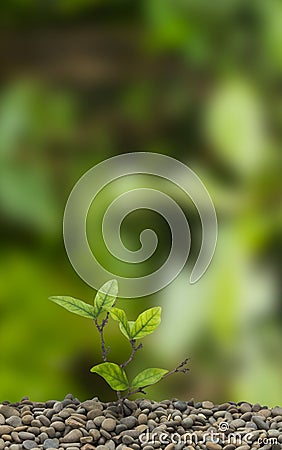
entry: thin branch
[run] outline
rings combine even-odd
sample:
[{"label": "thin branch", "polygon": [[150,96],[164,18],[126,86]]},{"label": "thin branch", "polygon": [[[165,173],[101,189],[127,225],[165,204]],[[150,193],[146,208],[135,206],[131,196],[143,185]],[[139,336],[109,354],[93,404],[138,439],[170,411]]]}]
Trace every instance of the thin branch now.
[{"label": "thin branch", "polygon": [[[190,359],[191,358],[187,358],[181,362],[176,368],[166,373],[162,378],[163,379],[175,373],[177,373],[181,372],[186,374],[189,370],[189,369],[187,366],[188,363]],[[135,394],[140,393],[146,394],[147,393],[143,390],[152,385],[146,385],[144,386],[143,386],[131,391],[130,388],[128,392],[127,391],[127,396],[130,396]]]},{"label": "thin branch", "polygon": [[180,373],[178,372],[186,373],[190,370],[187,366],[188,362],[189,362],[190,358],[185,358],[176,368],[166,373],[162,378],[163,379],[175,373]]},{"label": "thin branch", "polygon": [[109,312],[107,312],[105,317],[99,325],[99,323],[97,319],[94,319],[94,322],[97,329],[99,333],[101,342],[102,358],[105,363],[107,360],[107,355],[110,350],[110,347],[106,347],[105,343],[104,334],[104,329],[108,322],[109,318]]},{"label": "thin branch", "polygon": [[133,339],[131,340],[130,341],[131,347],[132,349],[131,354],[128,360],[127,360],[121,364],[120,363],[120,368],[122,368],[122,369],[127,366],[127,365],[133,361],[134,357],[138,350],[139,350],[143,348],[143,346],[141,342],[137,347],[136,345],[136,341],[137,340]]}]

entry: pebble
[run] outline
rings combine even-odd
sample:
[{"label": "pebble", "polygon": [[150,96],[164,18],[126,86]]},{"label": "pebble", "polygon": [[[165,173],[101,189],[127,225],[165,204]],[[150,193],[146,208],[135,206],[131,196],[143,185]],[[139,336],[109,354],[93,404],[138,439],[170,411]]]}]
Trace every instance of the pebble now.
[{"label": "pebble", "polygon": [[20,431],[18,434],[20,439],[23,440],[30,440],[34,439],[34,435],[32,433],[24,431]]},{"label": "pebble", "polygon": [[148,419],[147,420],[147,415],[143,413],[141,413],[138,417],[138,423],[141,424],[146,424]]},{"label": "pebble", "polygon": [[185,417],[182,421],[182,425],[185,430],[186,430],[192,427],[192,426],[194,422],[192,421],[194,420],[188,417],[186,419]]},{"label": "pebble", "polygon": [[234,419],[236,420],[232,420],[230,424],[230,426],[236,428],[236,429],[242,427],[246,426],[245,425],[245,421],[241,419]]},{"label": "pebble", "polygon": [[137,421],[136,417],[132,416],[128,416],[128,417],[123,418],[119,421],[127,427],[127,429],[130,429],[135,427],[137,423]]},{"label": "pebble", "polygon": [[185,411],[187,409],[187,405],[186,402],[181,401],[177,401],[175,402],[174,403],[174,407],[180,411]]},{"label": "pebble", "polygon": [[245,402],[241,404],[239,408],[239,409],[243,414],[248,412],[252,411],[252,408],[250,404]]},{"label": "pebble", "polygon": [[[232,402],[216,405],[210,401],[196,402],[192,401],[186,402],[175,399],[156,402],[145,399],[138,399],[134,401],[124,399],[124,418],[120,414],[120,405],[116,402],[102,403],[96,397],[81,403],[69,395],[63,401],[51,400],[45,403],[33,403],[26,398],[19,403],[11,404],[0,404],[0,450],[116,450],[155,450],[163,448],[170,450],[193,449],[193,445],[176,444],[169,442],[169,436],[175,433],[179,437],[189,432],[196,433],[199,439],[198,449],[217,450],[248,450],[252,449],[273,450],[281,449],[282,439],[282,408],[278,406],[271,409],[258,404],[252,405],[247,402],[233,403]],[[231,432],[252,433],[251,440],[252,444],[248,445],[245,441],[237,442],[237,446],[229,443],[207,441],[204,445],[200,440],[205,433],[220,431],[220,426],[224,421]],[[155,442],[141,442],[139,436],[143,433],[156,433]],[[168,437],[168,442],[160,443],[160,433],[165,433]],[[259,443],[260,438],[272,439],[271,444]]]},{"label": "pebble", "polygon": [[95,417],[93,420],[94,424],[99,427],[100,427],[105,418],[104,416],[97,416],[99,417]]},{"label": "pebble", "polygon": [[214,404],[212,402],[208,401],[203,401],[202,404],[202,408],[206,409],[210,409],[214,408]]},{"label": "pebble", "polygon": [[268,430],[269,428],[269,424],[265,422],[262,418],[262,417],[257,415],[252,417],[252,421],[256,424],[258,429],[263,430]]},{"label": "pebble", "polygon": [[18,427],[22,425],[22,421],[20,417],[15,415],[13,415],[6,419],[6,424],[7,424],[13,427],[14,428]]},{"label": "pebble", "polygon": [[29,450],[33,449],[37,447],[37,444],[34,440],[30,440],[28,439],[23,441],[22,445],[24,449]]},{"label": "pebble", "polygon": [[101,424],[101,427],[105,430],[109,432],[115,430],[116,426],[116,420],[111,418],[105,418]]},{"label": "pebble", "polygon": [[32,415],[28,413],[29,414],[24,415],[22,418],[22,422],[24,425],[28,425],[31,424],[32,420],[33,420],[33,416]]},{"label": "pebble", "polygon": [[59,440],[55,438],[56,439],[46,439],[43,444],[43,449],[44,449],[57,448],[55,449],[59,448]]},{"label": "pebble", "polygon": [[63,431],[65,428],[65,426],[64,422],[58,421],[54,421],[52,424],[52,428],[54,428],[54,430],[62,432],[60,431]]},{"label": "pebble", "polygon": [[[272,416],[276,417],[277,416],[282,416],[282,408],[277,406],[273,408],[271,412],[272,412]],[[0,411],[1,413],[1,409]]]},{"label": "pebble", "polygon": [[12,416],[20,416],[20,415],[19,411],[15,408],[11,406],[7,405],[1,405],[0,408],[0,414],[4,416],[6,418],[8,418]]},{"label": "pebble", "polygon": [[222,448],[222,446],[216,443],[208,441],[207,443],[206,441],[206,446],[208,450],[221,450]]},{"label": "pebble", "polygon": [[0,428],[0,436],[3,435],[11,433],[13,431],[13,427],[8,425],[1,425]]},{"label": "pebble", "polygon": [[82,436],[82,432],[78,429],[75,429],[70,431],[61,439],[62,444],[63,443],[73,443],[79,441]]},{"label": "pebble", "polygon": [[93,400],[88,400],[80,404],[81,408],[82,407],[88,412],[94,409],[99,409],[101,412],[103,408],[99,401],[92,399]]}]

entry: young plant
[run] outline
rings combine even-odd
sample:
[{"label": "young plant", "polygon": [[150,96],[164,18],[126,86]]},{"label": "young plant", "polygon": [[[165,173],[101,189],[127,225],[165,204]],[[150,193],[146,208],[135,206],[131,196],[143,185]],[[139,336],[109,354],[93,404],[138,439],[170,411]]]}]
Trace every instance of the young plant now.
[{"label": "young plant", "polygon": [[[106,283],[100,288],[95,297],[92,305],[68,296],[52,296],[49,299],[71,312],[93,320],[100,336],[102,358],[103,362],[91,368],[91,372],[96,373],[103,377],[113,390],[117,392],[118,399],[121,400],[126,397],[140,392],[145,394],[144,389],[156,383],[162,379],[174,373],[180,372],[187,373],[188,370],[187,365],[189,358],[187,358],[183,361],[174,369],[170,371],[166,369],[158,368],[147,368],[135,376],[131,382],[129,382],[125,369],[133,360],[137,352],[143,347],[142,343],[137,344],[137,341],[154,332],[161,322],[161,307],[153,307],[142,312],[135,321],[129,321],[124,310],[115,307],[118,293],[118,285],[116,280],[111,280]],[[104,335],[104,330],[108,323],[110,317],[114,320],[118,322],[120,330],[128,340],[131,346],[131,353],[128,359],[120,364],[108,361],[108,354],[111,347],[106,347]],[[125,395],[120,394],[125,391]]]}]

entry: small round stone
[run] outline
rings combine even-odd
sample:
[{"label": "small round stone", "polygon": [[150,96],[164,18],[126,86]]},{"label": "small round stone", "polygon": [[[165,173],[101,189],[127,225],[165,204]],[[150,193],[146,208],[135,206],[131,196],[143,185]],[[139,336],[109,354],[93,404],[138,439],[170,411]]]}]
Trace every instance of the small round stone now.
[{"label": "small round stone", "polygon": [[70,443],[79,442],[81,437],[82,437],[82,433],[79,429],[76,429],[69,431],[61,440],[62,443]]},{"label": "small round stone", "polygon": [[100,436],[100,431],[96,429],[91,429],[89,432],[90,436],[92,436],[94,442],[95,440],[95,442],[98,441],[101,435]]},{"label": "small round stone", "polygon": [[137,425],[137,421],[136,417],[132,416],[128,416],[128,417],[123,418],[119,421],[123,424],[126,425],[127,429],[131,429],[135,427]]},{"label": "small round stone", "polygon": [[152,409],[152,405],[150,401],[146,400],[142,400],[140,403],[140,405],[139,405],[142,410],[147,409],[151,410]]},{"label": "small round stone", "polygon": [[134,440],[131,436],[127,435],[124,435],[122,438],[122,442],[127,445],[129,445],[133,444]]},{"label": "small round stone", "polygon": [[53,422],[52,423],[52,428],[54,428],[54,430],[62,432],[60,431],[63,431],[65,428],[65,423],[60,421],[55,421]]},{"label": "small round stone", "polygon": [[37,443],[35,441],[28,439],[26,440],[24,440],[22,445],[24,449],[29,450],[36,448],[37,448]]},{"label": "small round stone", "polygon": [[22,421],[23,425],[30,425],[33,419],[33,416],[29,414],[27,414],[22,417]]},{"label": "small round stone", "polygon": [[239,409],[243,414],[248,412],[252,411],[252,408],[250,404],[245,402],[241,404],[239,408]]},{"label": "small round stone", "polygon": [[180,411],[185,411],[187,409],[187,405],[186,402],[181,401],[177,401],[174,403],[174,407]]},{"label": "small round stone", "polygon": [[6,434],[10,434],[12,432],[13,428],[11,426],[7,425],[0,425],[0,436]]},{"label": "small round stone", "polygon": [[138,417],[138,423],[141,424],[146,424],[148,419],[146,415],[147,414],[141,413]]},{"label": "small round stone", "polygon": [[37,418],[41,423],[43,425],[47,427],[49,426],[51,422],[50,423],[50,419],[47,419],[49,418],[43,415],[39,415]]},{"label": "small round stone", "polygon": [[203,401],[202,404],[202,408],[206,409],[210,409],[214,408],[214,403],[213,403],[209,401]]},{"label": "small round stone", "polygon": [[93,420],[94,424],[99,427],[100,427],[102,423],[105,419],[105,417],[103,416],[97,416],[99,417],[95,417]]},{"label": "small round stone", "polygon": [[263,430],[268,430],[269,428],[269,424],[265,422],[261,416],[253,416],[252,419],[252,421],[256,424],[258,429]]},{"label": "small round stone", "polygon": [[185,418],[182,421],[182,425],[185,430],[186,430],[192,427],[193,423],[194,423],[192,419],[189,417]]},{"label": "small round stone", "polygon": [[7,405],[1,405],[0,407],[0,411],[1,415],[2,415],[6,418],[8,418],[12,416],[20,416],[20,415],[19,411],[15,408],[11,406]]},{"label": "small round stone", "polygon": [[15,416],[10,416],[10,417],[6,419],[6,424],[7,424],[15,428],[20,426],[22,425],[22,421],[20,417],[13,415]]},{"label": "small round stone", "polygon": [[222,448],[222,446],[216,443],[208,441],[207,443],[206,441],[206,446],[208,450],[221,450]]},{"label": "small round stone", "polygon": [[24,431],[20,431],[18,434],[20,439],[23,440],[34,440],[35,436],[31,433]]},{"label": "small round stone", "polygon": [[43,449],[58,448],[59,448],[59,440],[55,438],[53,439],[46,439],[43,444]]},{"label": "small round stone", "polygon": [[232,421],[231,420],[230,426],[235,427],[233,428],[238,428],[246,426],[245,425],[245,424],[244,420],[240,419],[236,419]]},{"label": "small round stone", "polygon": [[101,427],[105,430],[109,432],[114,431],[116,427],[116,420],[111,418],[108,418],[104,419],[101,425]]},{"label": "small round stone", "polygon": [[282,407],[281,407],[275,406],[277,407],[272,408],[271,413],[273,414],[271,415],[275,417],[278,416],[282,416]]},{"label": "small round stone", "polygon": [[90,410],[87,414],[87,419],[92,420],[97,417],[100,416],[101,416],[101,409],[92,409],[94,410]]}]

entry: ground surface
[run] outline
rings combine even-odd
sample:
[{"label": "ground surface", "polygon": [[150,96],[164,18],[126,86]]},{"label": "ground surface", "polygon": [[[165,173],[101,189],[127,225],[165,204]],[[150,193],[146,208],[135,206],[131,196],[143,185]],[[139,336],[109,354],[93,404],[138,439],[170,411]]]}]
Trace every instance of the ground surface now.
[{"label": "ground surface", "polygon": [[96,398],[82,402],[68,394],[63,401],[31,402],[27,397],[18,403],[12,404],[5,402],[0,405],[0,450],[43,449],[96,450],[147,450],[162,449],[171,450],[190,449],[227,450],[269,449],[278,450],[282,448],[282,408],[276,407],[271,409],[257,404],[241,403],[225,403],[217,406],[208,401],[196,403],[192,400],[187,402],[177,400],[157,402],[146,399],[140,399],[135,401],[125,400],[124,405],[123,418],[121,414],[121,407],[116,402],[104,403]]}]

